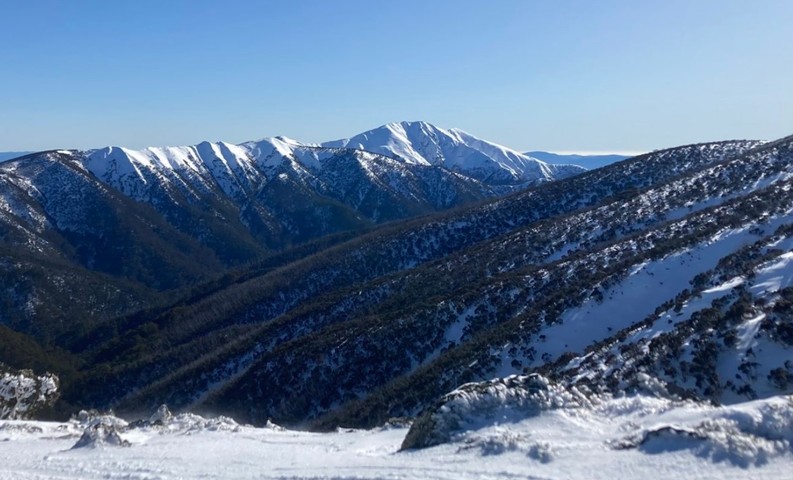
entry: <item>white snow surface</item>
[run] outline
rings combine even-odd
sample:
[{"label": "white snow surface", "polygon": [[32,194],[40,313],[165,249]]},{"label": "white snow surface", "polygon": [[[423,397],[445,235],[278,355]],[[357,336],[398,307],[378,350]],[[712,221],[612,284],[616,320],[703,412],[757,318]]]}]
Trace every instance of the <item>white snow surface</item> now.
[{"label": "white snow surface", "polygon": [[[423,450],[398,451],[407,430],[403,426],[370,430],[342,430],[326,434],[284,430],[272,425],[262,428],[235,425],[231,428],[217,428],[217,424],[232,426],[229,420],[196,422],[194,416],[183,416],[175,425],[190,424],[190,428],[150,427],[118,430],[122,443],[100,442],[90,448],[72,448],[92,425],[75,421],[65,423],[0,421],[0,480],[10,479],[254,479],[332,478],[337,479],[416,479],[585,478],[589,479],[640,478],[788,478],[793,468],[793,398],[787,396],[723,407],[637,396],[605,400],[594,407],[553,409],[531,417],[500,418],[468,432],[457,441]],[[644,438],[648,439],[641,445],[625,448]]]},{"label": "white snow surface", "polygon": [[[733,229],[726,229],[694,247],[686,248],[659,259],[643,263],[633,268],[629,275],[612,286],[603,290],[603,301],[590,297],[582,305],[565,310],[560,322],[542,329],[540,338],[533,345],[535,352],[534,359],[519,358],[524,366],[536,367],[567,352],[582,353],[592,342],[604,340],[624,328],[643,320],[665,301],[674,298],[682,289],[691,287],[689,282],[699,273],[715,267],[720,259],[741,247],[754,243],[758,237],[747,227]],[[650,330],[641,330],[636,336],[656,335],[689,318],[693,312],[709,306],[714,299],[727,295],[733,288],[745,283],[745,279],[736,278],[724,285],[704,291],[701,296],[684,304],[682,312],[670,312]],[[758,270],[750,286],[753,293],[774,292],[793,284],[793,252],[785,252],[770,265]],[[771,231],[791,221],[793,212],[786,212],[757,223]],[[504,350],[500,367],[494,372],[495,376],[504,377],[522,371],[510,365],[512,358]],[[784,244],[775,246],[779,249],[792,249],[793,245]]]}]

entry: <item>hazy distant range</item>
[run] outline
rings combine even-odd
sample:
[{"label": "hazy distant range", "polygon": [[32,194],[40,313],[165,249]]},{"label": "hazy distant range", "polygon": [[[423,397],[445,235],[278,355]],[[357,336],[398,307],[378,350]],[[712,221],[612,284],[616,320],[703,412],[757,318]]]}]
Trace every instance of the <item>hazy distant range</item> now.
[{"label": "hazy distant range", "polygon": [[594,169],[629,158],[631,155],[611,154],[596,154],[592,155],[586,154],[561,154],[542,151],[529,151],[524,154],[551,164],[572,164],[581,166],[590,169]]},{"label": "hazy distant range", "polygon": [[0,152],[0,162],[1,162],[22,156],[33,152]]}]

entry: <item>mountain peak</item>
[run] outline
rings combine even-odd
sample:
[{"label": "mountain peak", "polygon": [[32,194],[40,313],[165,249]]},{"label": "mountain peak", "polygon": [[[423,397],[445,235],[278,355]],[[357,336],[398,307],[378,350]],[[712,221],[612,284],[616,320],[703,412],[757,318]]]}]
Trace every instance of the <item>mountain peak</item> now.
[{"label": "mountain peak", "polygon": [[282,135],[277,135],[279,136],[271,137],[272,139],[285,144],[297,146],[302,146],[303,144],[302,143],[298,141]]},{"label": "mountain peak", "polygon": [[516,185],[561,178],[582,172],[584,168],[572,167],[558,168],[503,146],[482,140],[459,129],[444,129],[423,121],[393,122],[346,139],[323,143],[327,147],[344,147],[369,151],[395,158],[409,164],[430,165],[441,166],[492,184]]},{"label": "mountain peak", "polygon": [[398,126],[405,130],[412,129],[421,129],[425,131],[442,131],[445,130],[432,124],[428,122],[419,120],[415,120],[413,121],[407,121],[393,122],[386,125],[389,126]]}]

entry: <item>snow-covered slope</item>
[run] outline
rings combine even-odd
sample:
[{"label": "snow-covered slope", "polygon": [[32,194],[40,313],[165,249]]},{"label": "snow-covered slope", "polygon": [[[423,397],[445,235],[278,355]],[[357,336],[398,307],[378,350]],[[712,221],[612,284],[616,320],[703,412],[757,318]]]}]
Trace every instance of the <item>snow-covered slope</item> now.
[{"label": "snow-covered slope", "polygon": [[453,441],[425,449],[399,451],[407,430],[403,425],[369,430],[341,429],[333,433],[319,434],[281,429],[272,424],[262,428],[239,425],[227,419],[206,419],[188,414],[180,414],[158,425],[136,425],[112,417],[80,418],[67,423],[0,421],[0,480],[33,479],[206,479],[381,478],[454,480],[515,478],[572,479],[642,479],[659,477],[701,479],[787,478],[793,467],[793,405],[791,397],[779,397],[722,408],[649,396],[603,399],[589,405],[564,405],[540,411],[531,416],[512,414],[495,418],[473,408],[467,413],[478,425],[459,433]]},{"label": "snow-covered slope", "polygon": [[[545,360],[541,335],[556,324],[563,313],[594,294],[593,285],[612,280],[652,256],[673,251],[676,242],[695,245],[725,221],[753,223],[751,209],[766,202],[775,209],[790,200],[779,193],[791,176],[788,150],[754,142],[739,141],[687,146],[657,152],[446,216],[391,227],[280,270],[234,286],[175,313],[191,328],[175,328],[182,320],[162,332],[162,342],[181,345],[178,358],[152,344],[151,364],[130,364],[102,383],[117,385],[99,404],[132,406],[152,402],[181,406],[208,403],[210,409],[226,409],[258,423],[270,415],[281,421],[300,421],[344,406],[326,425],[376,422],[395,415],[409,415],[461,381],[515,372]],[[206,354],[205,341],[194,337],[194,331],[234,331],[233,340]],[[546,356],[548,362],[567,351],[564,342]],[[592,342],[608,335],[609,324],[592,334]],[[654,310],[656,296],[641,304]],[[239,399],[258,398],[255,407]],[[362,407],[355,401],[368,398]]]},{"label": "snow-covered slope", "polygon": [[[615,390],[638,372],[650,373],[674,385],[682,392],[724,403],[732,403],[793,391],[793,241],[790,234],[791,221],[766,224],[776,234],[764,237],[759,229],[739,228],[720,232],[699,248],[681,251],[664,259],[642,265],[623,281],[604,291],[601,301],[587,301],[580,308],[569,311],[565,322],[546,331],[546,346],[541,346],[538,352],[551,351],[554,359],[562,352],[560,342],[566,342],[565,349],[582,353],[574,358],[557,361],[551,370],[558,377],[577,383],[593,385],[601,384]],[[570,331],[582,332],[599,341],[587,348],[571,338]],[[652,312],[639,306],[637,299],[656,298],[657,308]],[[600,319],[600,325],[582,325],[585,315]],[[702,270],[702,262],[715,266],[709,270]],[[609,332],[617,332],[612,335],[601,330],[608,325]],[[735,244],[744,244],[743,248],[735,249]]]},{"label": "snow-covered slope", "polygon": [[[595,393],[584,385],[558,384],[540,375],[514,376],[463,385],[444,396],[414,422],[402,445],[403,449],[425,448],[450,443],[462,445],[461,449],[481,450],[483,454],[515,449],[524,450],[527,455],[544,463],[553,462],[558,446],[521,435],[525,430],[514,426],[541,423],[541,417],[561,419],[569,416],[582,422],[585,431],[599,424],[599,433],[607,435],[601,448],[656,454],[668,451],[685,450],[716,462],[728,461],[736,467],[760,467],[775,458],[790,459],[793,451],[793,395],[777,395],[766,400],[724,408],[714,408],[709,403],[682,399],[670,391],[666,383],[641,372],[632,383],[613,395]],[[579,433],[563,429],[558,437],[576,441]],[[614,425],[633,417],[633,425],[623,424],[616,428],[602,428],[610,423]],[[654,417],[651,422],[634,420],[648,416]]]},{"label": "snow-covered slope", "polygon": [[422,165],[439,165],[492,184],[511,184],[530,183],[564,178],[585,171],[581,167],[570,165],[551,165],[513,150],[478,138],[458,129],[443,129],[424,122],[409,122],[391,123],[346,139],[323,143],[326,147],[345,147],[370,151],[398,158],[407,163]]}]

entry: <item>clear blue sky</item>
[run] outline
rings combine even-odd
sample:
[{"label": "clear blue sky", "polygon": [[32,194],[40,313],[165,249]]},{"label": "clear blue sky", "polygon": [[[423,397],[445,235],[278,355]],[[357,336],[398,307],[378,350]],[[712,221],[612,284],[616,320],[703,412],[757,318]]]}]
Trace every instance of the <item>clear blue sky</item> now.
[{"label": "clear blue sky", "polygon": [[207,139],[237,142],[282,134],[309,143],[345,137],[395,120],[425,120],[443,127],[458,127],[480,137],[515,148],[575,151],[639,151],[693,142],[729,138],[773,138],[793,133],[793,0],[497,0],[409,0],[223,1],[134,0],[70,1],[0,0],[0,150],[191,144]]}]

